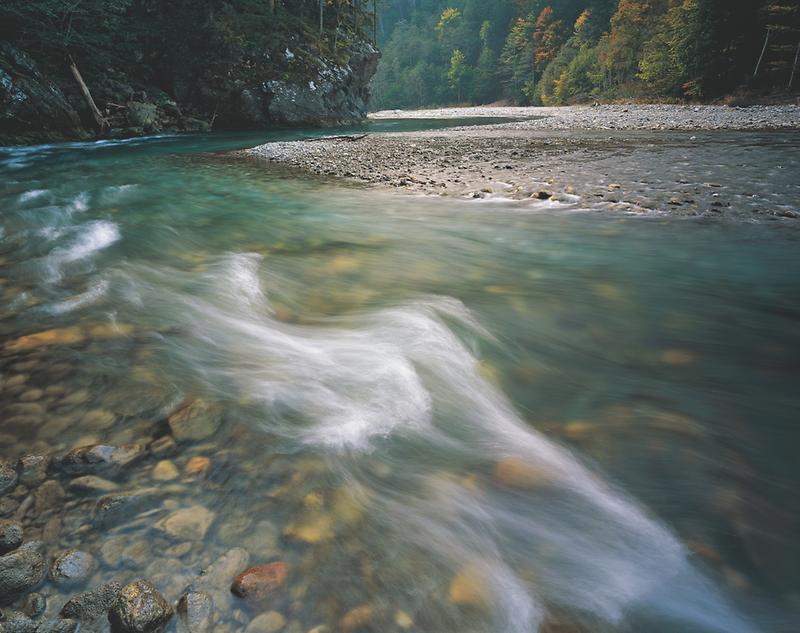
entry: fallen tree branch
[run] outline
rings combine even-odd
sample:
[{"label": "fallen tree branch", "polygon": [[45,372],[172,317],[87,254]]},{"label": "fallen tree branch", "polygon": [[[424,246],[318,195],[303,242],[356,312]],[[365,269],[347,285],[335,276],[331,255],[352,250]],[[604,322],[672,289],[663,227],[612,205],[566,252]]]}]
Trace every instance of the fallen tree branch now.
[{"label": "fallen tree branch", "polygon": [[72,57],[69,55],[69,65],[71,73],[78,84],[82,94],[91,112],[99,130],[100,134],[104,134],[109,128],[109,124],[100,111],[94,101],[91,94],[80,73]]}]

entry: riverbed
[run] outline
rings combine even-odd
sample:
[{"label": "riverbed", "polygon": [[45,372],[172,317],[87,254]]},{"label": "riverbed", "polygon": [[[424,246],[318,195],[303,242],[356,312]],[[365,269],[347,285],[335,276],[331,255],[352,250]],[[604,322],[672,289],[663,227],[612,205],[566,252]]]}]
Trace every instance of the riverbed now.
[{"label": "riverbed", "polygon": [[[789,633],[798,620],[800,475],[796,459],[800,333],[800,184],[796,130],[729,132],[640,131],[620,139],[564,134],[538,139],[523,158],[542,167],[514,183],[492,177],[453,196],[399,195],[390,188],[228,153],[269,142],[310,141],[321,132],[158,138],[0,150],[0,456],[2,517],[17,521],[49,569],[34,585],[1,599],[14,612],[27,608],[34,591],[47,603],[36,621],[56,620],[70,597],[145,578],[174,606],[188,592],[208,597],[202,630],[223,633],[394,632],[529,633],[662,632]],[[239,573],[269,565],[269,579],[250,600],[230,592]],[[326,133],[368,138],[325,143],[365,143],[398,122]],[[106,613],[73,612],[87,630],[107,631]],[[402,122],[403,134],[435,137],[437,122]],[[80,565],[52,566],[74,548]],[[168,630],[185,621],[185,601]]]}]

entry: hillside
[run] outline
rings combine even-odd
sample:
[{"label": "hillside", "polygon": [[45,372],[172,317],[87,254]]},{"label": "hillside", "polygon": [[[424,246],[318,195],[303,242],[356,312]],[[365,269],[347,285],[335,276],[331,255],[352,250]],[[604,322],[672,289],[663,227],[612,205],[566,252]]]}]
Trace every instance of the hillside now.
[{"label": "hillside", "polygon": [[[708,101],[737,90],[758,94],[786,91],[800,45],[800,6],[788,0],[545,0],[386,0],[382,16],[383,59],[376,77],[374,108],[405,108],[456,103],[482,104],[507,99],[522,105],[557,105],[598,100],[638,99],[647,101],[678,100]],[[765,54],[754,78],[754,71],[763,48]],[[794,93],[800,88],[800,74],[794,80]],[[771,34],[765,49],[766,32]]]}]

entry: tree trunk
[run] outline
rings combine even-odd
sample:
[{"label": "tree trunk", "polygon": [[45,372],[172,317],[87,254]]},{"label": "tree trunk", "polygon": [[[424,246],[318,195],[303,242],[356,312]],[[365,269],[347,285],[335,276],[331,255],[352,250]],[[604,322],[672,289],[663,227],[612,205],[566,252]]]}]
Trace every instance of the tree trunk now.
[{"label": "tree trunk", "polygon": [[768,46],[771,34],[771,28],[768,27],[763,47],[755,69],[753,76],[754,78],[757,77],[758,73],[766,51]]},{"label": "tree trunk", "polygon": [[373,42],[376,48],[378,44],[378,40],[377,31],[378,27],[377,4],[378,0],[373,0]]},{"label": "tree trunk", "polygon": [[86,84],[83,79],[80,72],[71,56],[69,58],[69,65],[71,73],[78,84],[85,101],[90,110],[98,128],[100,134],[104,134],[109,128],[109,124],[97,107]]}]

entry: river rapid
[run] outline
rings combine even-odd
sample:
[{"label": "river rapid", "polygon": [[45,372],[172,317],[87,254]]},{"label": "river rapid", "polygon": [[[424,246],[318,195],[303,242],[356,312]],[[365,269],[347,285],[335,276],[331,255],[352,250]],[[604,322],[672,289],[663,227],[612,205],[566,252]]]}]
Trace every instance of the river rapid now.
[{"label": "river rapid", "polygon": [[[255,616],[269,610],[276,630],[459,633],[681,632],[760,633],[796,631],[800,615],[798,416],[800,412],[800,220],[749,212],[756,206],[800,212],[799,134],[715,132],[716,148],[680,165],[653,148],[607,158],[605,166],[668,198],[666,176],[708,171],[744,205],[730,216],[674,217],[666,204],[634,215],[580,195],[541,204],[399,195],[288,172],[218,152],[308,135],[297,132],[257,136],[173,137],[0,149],[0,455],[10,460],[95,444],[147,446],[132,464],[100,473],[108,489],[80,487],[54,465],[48,475],[63,490],[55,502],[39,501],[24,514],[27,535],[44,540],[49,556],[71,546],[91,553],[97,563],[79,588],[45,582],[50,616],[73,594],[114,579],[148,578],[173,602],[221,557],[287,564],[287,581],[263,603],[246,604],[216,586],[213,632],[258,631]],[[148,501],[118,520],[97,522],[97,499],[110,491],[140,492]],[[441,123],[387,121],[372,129],[420,129]],[[642,131],[642,148],[662,137]],[[593,168],[585,163],[574,170],[589,180]],[[9,501],[0,510],[12,517],[20,507]]]}]

